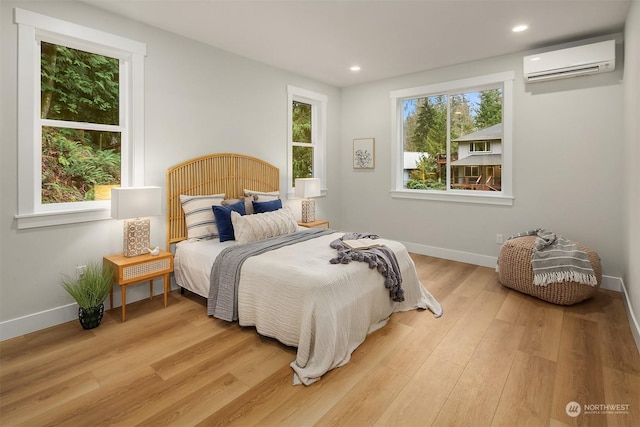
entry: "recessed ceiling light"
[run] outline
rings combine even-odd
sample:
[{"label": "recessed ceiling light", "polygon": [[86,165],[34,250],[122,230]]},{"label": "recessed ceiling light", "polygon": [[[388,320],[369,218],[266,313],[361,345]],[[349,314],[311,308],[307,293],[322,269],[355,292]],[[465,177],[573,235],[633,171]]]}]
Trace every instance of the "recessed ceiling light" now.
[{"label": "recessed ceiling light", "polygon": [[361,67],[357,65],[355,65],[350,67],[350,70],[356,72],[361,70]]},{"label": "recessed ceiling light", "polygon": [[528,26],[523,24],[524,25],[518,25],[512,28],[512,31],[515,32],[520,32],[524,31],[528,29]]}]

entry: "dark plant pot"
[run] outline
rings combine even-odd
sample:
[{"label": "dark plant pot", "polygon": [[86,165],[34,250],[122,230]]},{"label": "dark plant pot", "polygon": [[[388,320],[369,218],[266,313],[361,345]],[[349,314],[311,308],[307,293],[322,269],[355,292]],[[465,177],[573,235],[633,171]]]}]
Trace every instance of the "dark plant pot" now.
[{"label": "dark plant pot", "polygon": [[78,314],[80,323],[84,329],[92,329],[98,326],[103,318],[104,310],[104,304],[100,304],[100,306],[96,307],[92,307],[87,309],[79,308]]}]

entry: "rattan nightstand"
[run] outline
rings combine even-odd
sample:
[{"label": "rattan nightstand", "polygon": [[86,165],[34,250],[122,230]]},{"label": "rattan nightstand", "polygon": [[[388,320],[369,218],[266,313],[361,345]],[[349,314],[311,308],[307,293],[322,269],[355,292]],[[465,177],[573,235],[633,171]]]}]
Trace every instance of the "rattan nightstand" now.
[{"label": "rattan nightstand", "polygon": [[[126,321],[126,287],[149,279],[150,293],[150,299],[153,299],[153,278],[163,276],[164,280],[164,306],[167,307],[167,298],[170,286],[170,274],[173,270],[173,254],[169,252],[161,251],[159,255],[153,256],[149,254],[130,257],[126,257],[122,254],[117,254],[104,257],[104,265],[109,266],[113,269],[115,281],[121,286],[122,302],[122,321]],[[113,310],[113,286],[110,293],[110,306]]]}]

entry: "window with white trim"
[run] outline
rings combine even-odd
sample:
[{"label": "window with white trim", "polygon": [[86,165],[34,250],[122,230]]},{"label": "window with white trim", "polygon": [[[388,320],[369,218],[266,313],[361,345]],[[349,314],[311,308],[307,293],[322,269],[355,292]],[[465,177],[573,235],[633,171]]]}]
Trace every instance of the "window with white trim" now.
[{"label": "window with white trim", "polygon": [[326,184],[324,177],[326,168],[325,163],[327,96],[304,89],[288,85],[288,193],[294,192],[296,178],[320,178],[323,189]]},{"label": "window with white trim", "polygon": [[472,142],[468,143],[470,144],[469,150],[472,152],[490,152],[491,150],[491,145],[490,141],[474,141],[476,142]]},{"label": "window with white trim", "polygon": [[391,91],[392,109],[392,156],[393,178],[392,197],[509,205],[513,203],[512,190],[512,91],[514,72],[496,74],[401,90]]},{"label": "window with white trim", "polygon": [[29,228],[110,218],[110,186],[143,186],[144,169],[144,129],[143,125],[145,44],[21,9],[15,9],[15,21],[18,26],[18,157],[19,167],[17,228]]}]

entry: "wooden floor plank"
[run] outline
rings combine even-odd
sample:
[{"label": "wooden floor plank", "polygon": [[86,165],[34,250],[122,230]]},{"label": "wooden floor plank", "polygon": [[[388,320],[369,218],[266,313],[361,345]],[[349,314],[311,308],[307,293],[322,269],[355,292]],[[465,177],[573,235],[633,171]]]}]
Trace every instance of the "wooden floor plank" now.
[{"label": "wooden floor plank", "polygon": [[489,326],[468,363],[433,424],[440,425],[490,425],[513,363],[517,349],[525,327],[494,319]]},{"label": "wooden floor plank", "polygon": [[420,321],[416,319],[410,323],[413,329],[404,341],[381,362],[385,365],[406,375],[413,375],[430,356],[433,351],[437,348],[448,333],[466,312],[473,301],[463,295],[451,294],[440,302],[447,312],[446,316],[435,319],[430,312],[421,312]]},{"label": "wooden floor plank", "polygon": [[589,414],[583,411],[576,417],[570,416],[567,412],[567,405],[572,402],[582,405],[593,403],[601,403],[605,401],[602,359],[600,353],[599,338],[600,340],[599,326],[596,322],[565,314],[562,329],[561,344],[558,357],[551,418],[572,425],[606,425],[606,420],[596,415]]},{"label": "wooden floor plank", "polygon": [[[158,393],[162,390],[162,381],[151,368],[146,367],[130,373],[129,376],[90,392],[81,397],[69,402],[62,403],[53,409],[30,419],[26,424],[35,426],[48,425],[66,425],[64,426],[89,425],[94,426],[115,424],[126,419],[130,412],[146,404]],[[132,394],[139,397],[136,399],[131,399]]]},{"label": "wooden floor plank", "polygon": [[235,354],[248,345],[247,343],[252,339],[252,335],[248,331],[244,331],[236,325],[231,325],[235,327],[221,332],[216,331],[212,331],[207,338],[197,342],[190,343],[172,354],[159,360],[151,362],[151,365],[162,378],[166,380],[183,372],[193,366],[197,365],[222,353],[231,354]]},{"label": "wooden floor plank", "polygon": [[407,384],[387,406],[382,414],[375,422],[374,426],[427,426],[431,425],[440,411],[451,391],[457,382],[463,370],[463,367],[432,355],[420,368]]},{"label": "wooden floor plank", "polygon": [[629,427],[637,427],[640,420],[640,399],[638,396],[638,390],[640,390],[640,376],[617,370],[606,367],[603,370],[604,375],[605,397],[605,401],[600,403],[614,405],[599,411],[604,412],[601,416],[606,416],[608,425],[612,426]]},{"label": "wooden floor plank", "polygon": [[517,426],[546,426],[550,423],[551,402],[547,399],[541,399],[541,396],[549,396],[553,394],[554,383],[556,371],[556,364],[550,360],[517,350],[514,362],[510,370],[508,378],[501,395],[497,409],[491,425],[508,427]]},{"label": "wooden floor plank", "polygon": [[503,296],[491,292],[481,291],[481,293],[475,298],[467,311],[449,331],[445,337],[433,352],[434,355],[442,359],[449,360],[462,366],[466,366],[493,320],[504,300]]},{"label": "wooden floor plank", "polygon": [[274,373],[230,403],[226,405],[197,424],[199,426],[241,426],[258,425],[266,413],[270,413],[274,408],[285,403],[293,398],[297,392],[295,387],[291,383],[291,371],[288,366],[282,368]]},{"label": "wooden floor plank", "polygon": [[172,402],[166,403],[158,399],[143,407],[137,413],[133,414],[125,420],[124,425],[169,426],[192,426],[215,414],[222,408],[242,396],[249,388],[231,374],[226,373],[197,387],[193,384],[185,384],[184,393],[180,393],[180,389],[176,387],[170,388],[174,397]]},{"label": "wooden floor plank", "polygon": [[520,350],[529,354],[545,358],[551,361],[556,362],[558,358],[558,354],[560,346],[563,317],[563,310],[557,306],[536,302],[535,304],[531,303],[523,312],[527,313],[527,318],[525,322],[525,333],[519,347]]},{"label": "wooden floor plank", "polygon": [[28,423],[32,418],[54,409],[61,405],[83,396],[92,391],[99,389],[100,385],[93,375],[89,371],[65,381],[56,382],[51,386],[43,390],[24,397],[9,404],[2,404],[1,412],[3,425],[18,425],[24,423]]},{"label": "wooden floor plank", "polygon": [[382,365],[378,365],[367,375],[342,399],[331,408],[315,425],[320,426],[337,426],[370,425],[382,414],[389,402],[393,400],[408,382],[409,377]]}]

